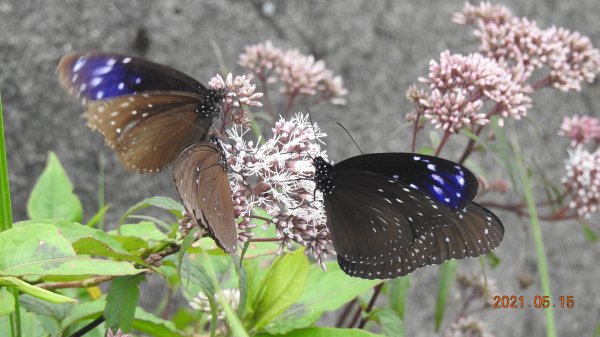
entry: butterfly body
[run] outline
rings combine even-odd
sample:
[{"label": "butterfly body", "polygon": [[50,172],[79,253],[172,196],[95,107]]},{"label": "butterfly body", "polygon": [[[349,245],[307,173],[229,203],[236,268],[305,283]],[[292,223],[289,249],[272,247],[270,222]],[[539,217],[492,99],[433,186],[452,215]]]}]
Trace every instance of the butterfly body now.
[{"label": "butterfly body", "polygon": [[119,161],[128,169],[144,173],[156,173],[171,163],[185,147],[196,142],[205,140],[213,121],[219,114],[225,93],[221,90],[208,89],[192,78],[172,68],[138,58],[108,53],[69,54],[61,59],[58,68],[60,84],[73,97],[80,100],[86,106],[88,126],[100,132],[105,138],[106,144],[117,152]]},{"label": "butterfly body", "polygon": [[331,238],[338,255],[338,263],[347,274],[363,278],[374,279],[392,278],[404,275],[426,265],[441,263],[449,259],[476,256],[487,253],[499,245],[504,231],[502,224],[496,216],[473,201],[476,195],[478,182],[475,176],[464,167],[440,158],[408,153],[385,153],[356,156],[332,166],[320,157],[314,158],[316,189],[322,192]]}]

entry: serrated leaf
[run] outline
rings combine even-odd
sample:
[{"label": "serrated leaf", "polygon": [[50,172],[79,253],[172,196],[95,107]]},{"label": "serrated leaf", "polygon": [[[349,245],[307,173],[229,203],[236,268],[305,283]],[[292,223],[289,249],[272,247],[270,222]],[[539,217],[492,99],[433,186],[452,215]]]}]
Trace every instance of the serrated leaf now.
[{"label": "serrated leaf", "polygon": [[298,329],[290,332],[284,335],[260,334],[255,335],[255,337],[383,337],[383,335],[372,333],[368,331],[357,329],[324,328],[319,328],[315,327],[315,328]]},{"label": "serrated leaf", "polygon": [[382,281],[376,280],[368,280],[349,277],[341,270],[336,262],[328,263],[326,272],[314,265],[310,267],[306,285],[302,294],[292,307],[279,317],[273,323],[266,326],[265,330],[271,333],[282,334],[296,329],[308,327],[312,325],[320,319],[324,312],[336,310],[359,295],[367,291]]},{"label": "serrated leaf", "polygon": [[436,302],[435,315],[435,332],[439,331],[444,315],[446,307],[447,299],[454,281],[455,277],[456,269],[458,265],[457,260],[451,260],[442,264],[439,268],[440,272],[439,275],[438,294]]},{"label": "serrated leaf", "polygon": [[123,223],[128,216],[138,211],[152,206],[165,209],[171,211],[175,210],[180,213],[184,212],[184,207],[176,201],[167,197],[157,196],[142,200],[133,206],[128,209],[123,215],[119,221],[119,224]]},{"label": "serrated leaf", "polygon": [[13,294],[10,292],[5,288],[0,288],[0,316],[6,315],[11,313],[15,311],[15,300]]},{"label": "serrated leaf", "polygon": [[104,312],[107,327],[115,331],[119,328],[126,332],[130,332],[139,297],[139,290],[138,285],[143,280],[143,276],[137,275],[135,276],[127,276],[114,279],[111,284],[107,297],[107,303]]},{"label": "serrated leaf", "polygon": [[83,214],[83,209],[80,200],[73,192],[73,187],[63,167],[55,153],[49,152],[47,165],[36,183],[29,197],[27,207],[27,211],[29,218],[34,219],[50,218],[59,219],[63,219],[71,221],[80,221]]},{"label": "serrated leaf", "polygon": [[267,276],[263,279],[263,283],[256,300],[254,309],[253,328],[259,330],[268,323],[283,313],[299,298],[303,291],[306,283],[309,267],[308,260],[301,248],[293,252],[277,258],[271,266]]}]

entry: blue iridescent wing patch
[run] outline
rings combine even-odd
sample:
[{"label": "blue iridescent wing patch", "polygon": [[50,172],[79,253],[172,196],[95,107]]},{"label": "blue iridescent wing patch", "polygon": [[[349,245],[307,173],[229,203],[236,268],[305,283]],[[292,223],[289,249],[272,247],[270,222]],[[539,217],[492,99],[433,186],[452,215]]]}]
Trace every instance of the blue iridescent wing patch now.
[{"label": "blue iridescent wing patch", "polygon": [[89,53],[87,54],[71,54],[62,58],[58,66],[59,78],[62,86],[76,99],[95,100],[108,99],[120,96],[142,92],[157,91],[174,91],[195,92],[203,96],[207,89],[200,83],[192,78],[172,68],[138,58],[108,53]]},{"label": "blue iridescent wing patch", "polygon": [[366,171],[382,175],[400,182],[431,196],[443,204],[455,210],[462,209],[475,199],[479,185],[476,176],[468,169],[460,165],[442,158],[411,153],[375,153],[357,156],[342,161],[334,166],[339,169],[352,169]]}]

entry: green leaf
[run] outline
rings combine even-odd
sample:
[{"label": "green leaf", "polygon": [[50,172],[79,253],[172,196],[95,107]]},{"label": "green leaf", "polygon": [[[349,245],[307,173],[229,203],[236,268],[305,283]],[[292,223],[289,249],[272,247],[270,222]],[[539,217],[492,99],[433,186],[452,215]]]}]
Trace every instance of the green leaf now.
[{"label": "green leaf", "polygon": [[0,233],[0,274],[5,276],[48,275],[133,275],[144,271],[136,269],[131,263],[111,261],[85,257],[78,257],[72,247],[70,242],[62,235],[56,226],[40,223],[31,223],[26,226],[21,226]]},{"label": "green leaf", "polygon": [[179,203],[172,199],[167,197],[157,196],[140,201],[136,204],[128,209],[123,215],[119,221],[119,224],[123,223],[128,216],[138,211],[152,206],[172,211],[176,211],[180,213],[184,212],[184,207]]},{"label": "green leaf", "polygon": [[104,312],[104,316],[106,320],[106,325],[114,331],[120,328],[125,332],[130,332],[139,297],[139,290],[138,286],[144,277],[139,275],[134,276],[127,276],[114,279],[111,284],[107,297],[107,304]]},{"label": "green leaf", "polygon": [[271,333],[278,334],[286,333],[293,330],[311,326],[321,318],[324,312],[336,310],[359,295],[369,290],[382,281],[376,280],[371,280],[349,277],[341,270],[336,262],[331,262],[327,264],[327,271],[323,271],[318,267],[314,265],[310,267],[307,281],[302,294],[298,300],[292,307],[279,317],[273,323],[266,326],[265,330]]},{"label": "green leaf", "polygon": [[43,219],[41,220],[31,220],[15,223],[15,227],[27,226],[27,225],[43,223],[55,225],[59,229],[61,234],[71,242],[75,251],[79,255],[89,255],[110,257],[122,260],[138,263],[147,266],[146,262],[139,256],[130,254],[123,246],[120,242],[104,231],[84,226],[78,223],[60,220]]},{"label": "green leaf", "polygon": [[[22,329],[21,332],[21,336],[28,337],[49,337],[49,333],[42,324],[41,320],[39,318],[40,315],[30,313],[24,310],[21,310],[18,317],[19,317]],[[4,337],[13,336],[10,329],[11,323],[8,315],[0,316],[0,336]]]},{"label": "green leaf", "polygon": [[75,300],[72,300],[68,303],[52,303],[30,295],[25,294],[20,296],[20,300],[22,307],[26,309],[30,312],[32,312],[54,318],[58,320],[62,320],[68,315],[70,311],[74,306]]},{"label": "green leaf", "polygon": [[132,328],[136,330],[140,331],[151,336],[164,337],[185,337],[178,332],[176,327],[172,322],[161,319],[145,311],[141,307],[137,307],[135,314],[135,318],[132,323]]},{"label": "green leaf", "polygon": [[116,230],[110,231],[109,234],[114,235],[129,237],[136,237],[141,239],[146,242],[151,241],[159,242],[163,241],[168,240],[167,235],[158,229],[154,223],[147,221],[143,221],[136,224],[128,224],[122,225]]},{"label": "green leaf", "polygon": [[595,331],[594,329],[593,337],[600,337],[600,321],[596,326]]},{"label": "green leaf", "polygon": [[15,311],[15,299],[12,293],[10,292],[5,288],[0,288],[0,316],[6,315],[11,313]]},{"label": "green leaf", "polygon": [[397,315],[395,311],[390,309],[377,309],[370,312],[368,316],[371,320],[378,322],[380,326],[380,333],[385,336],[392,337],[401,337],[405,336],[404,324],[401,318]]},{"label": "green leaf", "polygon": [[70,298],[47,290],[42,288],[37,287],[19,279],[15,277],[9,276],[4,277],[0,277],[0,285],[5,286],[13,286],[20,291],[27,294],[45,301],[53,303],[72,303],[77,301]]},{"label": "green leaf", "polygon": [[451,260],[442,264],[439,268],[440,272],[439,276],[438,293],[436,302],[435,315],[435,332],[439,331],[442,323],[446,307],[447,300],[455,278],[455,275],[458,264],[456,260]]},{"label": "green leaf", "polygon": [[402,277],[392,280],[386,283],[386,284],[389,289],[389,296],[390,306],[394,311],[400,319],[404,319],[406,308],[406,301],[410,287],[411,279],[411,275],[407,275]]},{"label": "green leaf", "polygon": [[299,298],[303,291],[307,279],[309,267],[308,260],[301,248],[293,252],[277,258],[273,263],[267,275],[264,279],[255,303],[253,323],[253,329],[258,330],[284,312]]},{"label": "green leaf", "polygon": [[493,252],[489,252],[489,253],[485,255],[491,268],[493,269],[497,267],[501,262],[502,261],[500,257],[499,257],[495,254]]},{"label": "green leaf", "polygon": [[364,330],[356,329],[349,329],[327,328],[310,328],[295,330],[288,333],[284,335],[260,334],[255,335],[255,337],[382,337],[383,335],[372,333]]},{"label": "green leaf", "polygon": [[35,185],[28,200],[27,209],[28,216],[32,219],[50,218],[70,220],[71,221],[80,221],[83,214],[83,209],[80,200],[73,192],[73,187],[62,165],[54,152],[50,152],[49,155],[47,165]]},{"label": "green leaf", "polygon": [[82,321],[87,320],[92,320],[97,318],[101,316],[106,306],[106,296],[103,296],[98,299],[93,301],[82,302],[74,306],[69,313],[65,318],[61,320],[61,326],[63,331],[75,324]]},{"label": "green leaf", "polygon": [[87,227],[93,227],[98,223],[102,221],[105,214],[111,206],[110,204],[106,205],[105,205],[95,214],[90,219],[85,225]]},{"label": "green leaf", "polygon": [[598,236],[591,227],[584,223],[581,223],[581,227],[582,233],[584,236],[588,241],[593,243],[598,241]]},{"label": "green leaf", "polygon": [[186,280],[181,279],[181,282],[187,298],[191,299],[197,295],[201,291],[207,297],[210,306],[212,319],[211,326],[211,336],[215,336],[217,321],[217,306],[215,296],[215,288],[211,279],[204,267],[198,264],[190,264],[188,274],[189,278]]}]

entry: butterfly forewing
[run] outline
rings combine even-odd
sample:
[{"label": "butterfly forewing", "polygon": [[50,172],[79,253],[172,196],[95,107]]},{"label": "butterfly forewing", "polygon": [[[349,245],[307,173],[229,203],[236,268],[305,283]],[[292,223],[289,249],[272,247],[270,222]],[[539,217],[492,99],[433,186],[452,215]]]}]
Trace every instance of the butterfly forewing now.
[{"label": "butterfly forewing", "polygon": [[219,246],[229,253],[235,253],[237,248],[237,233],[231,193],[223,153],[217,146],[210,142],[201,142],[187,147],[177,158],[173,166],[173,173],[176,186],[185,207],[208,230]]},{"label": "butterfly forewing", "polygon": [[84,54],[76,53],[62,57],[58,67],[60,84],[73,96],[78,99],[95,100],[111,98],[139,92],[158,91],[176,91],[197,92],[203,95],[207,89],[200,83],[194,79],[172,68],[142,59],[122,55],[107,53],[90,53]]},{"label": "butterfly forewing", "polygon": [[454,211],[439,204],[432,198],[412,188],[385,176],[357,170],[339,170],[336,165],[332,178],[335,189],[333,194],[324,194],[325,208],[332,239],[338,255],[349,261],[360,263],[383,261],[403,253],[410,249],[417,237],[430,230],[430,226],[438,225],[431,220],[448,216]]},{"label": "butterfly forewing", "polygon": [[499,245],[503,238],[504,228],[500,220],[491,212],[474,202],[465,209],[450,216],[433,220],[440,223],[430,226],[431,230],[425,233],[416,240],[409,250],[393,258],[372,263],[356,263],[338,255],[338,261],[343,271],[350,275],[370,279],[393,278],[408,274],[418,268],[434,264],[440,264],[451,259],[460,259],[468,257],[474,257],[489,253]]},{"label": "butterfly forewing", "polygon": [[336,170],[352,169],[370,172],[383,175],[418,189],[434,198],[449,207],[457,210],[463,208],[472,202],[477,194],[478,186],[478,181],[474,174],[464,167],[455,163],[442,158],[411,153],[375,153],[356,156],[342,161],[335,165]]},{"label": "butterfly forewing", "polygon": [[61,60],[58,68],[60,83],[74,97],[82,100],[87,109],[88,126],[104,135],[107,145],[116,151],[121,164],[128,169],[144,173],[156,173],[171,163],[186,146],[205,139],[214,118],[219,114],[223,95],[222,91],[208,89],[192,78],[174,69],[142,59],[114,54],[100,53],[67,55]]}]

